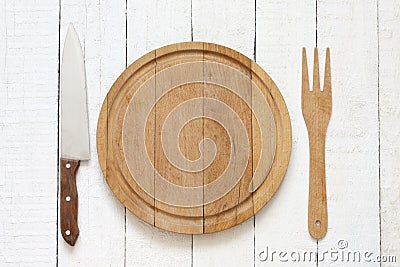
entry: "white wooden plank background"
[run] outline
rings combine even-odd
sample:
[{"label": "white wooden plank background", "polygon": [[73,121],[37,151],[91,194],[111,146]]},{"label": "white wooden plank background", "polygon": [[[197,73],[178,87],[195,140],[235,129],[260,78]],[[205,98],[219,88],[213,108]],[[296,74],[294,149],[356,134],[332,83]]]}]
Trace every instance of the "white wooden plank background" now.
[{"label": "white wooden plank background", "polygon": [[[370,251],[379,252],[380,248],[379,219],[379,158],[378,95],[378,55],[377,8],[377,1],[343,1],[326,0],[318,2],[317,33],[319,47],[331,46],[332,52],[332,61],[336,66],[332,72],[332,82],[334,90],[333,115],[330,122],[326,145],[327,155],[326,159],[328,163],[326,173],[329,178],[327,182],[328,200],[330,204],[329,231],[325,239],[320,242],[319,249],[326,250],[343,238],[348,244],[348,248],[352,250]],[[342,266],[342,262],[337,262],[334,266]],[[337,19],[339,13],[342,19]]]},{"label": "white wooden plank background", "polygon": [[400,92],[399,88],[400,82],[400,6],[397,0],[379,2],[378,7],[379,49],[379,108],[380,150],[380,180],[381,234],[382,254],[395,255],[400,255],[400,248],[399,244],[400,236],[400,184],[396,178],[400,178],[400,167],[399,163],[400,155]]},{"label": "white wooden plank background", "polygon": [[[254,266],[295,264],[299,266],[347,265],[352,266],[396,266],[400,260],[400,125],[400,2],[396,0],[301,0],[297,1],[215,0],[162,0],[140,1],[73,0],[45,1],[0,0],[0,266]],[[126,66],[148,51],[167,44],[190,40],[214,42],[231,47],[256,60],[272,77],[280,89],[289,109],[293,130],[293,149],[288,172],[277,194],[258,214],[241,225],[220,233],[198,236],[172,234],[143,223],[123,207],[113,195],[102,176],[96,156],[95,135],[98,113],[108,89]],[[75,247],[70,247],[63,241],[58,228],[58,67],[67,27],[70,22],[74,23],[82,43],[86,63],[92,160],[81,165],[78,176],[80,237]],[[333,98],[333,112],[328,130],[326,151],[329,227],[327,236],[318,242],[309,237],[307,228],[308,164],[307,132],[300,109],[301,47],[306,46],[311,66],[312,48],[317,45],[320,49],[320,67],[323,69],[324,47],[331,47]],[[372,253],[371,262],[347,262],[330,260],[293,262],[289,255],[279,258],[278,253],[271,260],[271,252],[322,252],[331,250]],[[397,256],[397,263],[380,263],[374,260],[379,253],[385,256]],[[338,249],[340,239],[348,247],[343,250]]]}]

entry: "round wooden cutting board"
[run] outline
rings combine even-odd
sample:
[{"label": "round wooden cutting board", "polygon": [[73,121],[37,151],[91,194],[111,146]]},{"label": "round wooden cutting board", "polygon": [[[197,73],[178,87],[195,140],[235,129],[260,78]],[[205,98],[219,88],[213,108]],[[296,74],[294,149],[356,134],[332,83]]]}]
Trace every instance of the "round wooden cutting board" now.
[{"label": "round wooden cutting board", "polygon": [[102,106],[97,129],[97,145],[99,161],[106,180],[115,195],[130,211],[143,220],[157,227],[179,233],[198,234],[220,231],[241,223],[255,214],[269,201],[280,185],[288,165],[291,148],[291,126],[288,111],[279,90],[270,77],[253,61],[232,49],[211,43],[192,42],[173,44],[150,52],[136,61],[123,72],[111,88]]}]

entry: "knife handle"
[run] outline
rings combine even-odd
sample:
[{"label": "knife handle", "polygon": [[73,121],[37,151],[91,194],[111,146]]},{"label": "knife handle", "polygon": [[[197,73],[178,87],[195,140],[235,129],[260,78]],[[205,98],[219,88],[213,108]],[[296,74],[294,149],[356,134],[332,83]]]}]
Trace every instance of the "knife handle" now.
[{"label": "knife handle", "polygon": [[76,174],[80,164],[80,160],[72,160],[60,158],[60,163],[61,168],[60,177],[60,181],[61,185],[60,192],[60,212],[61,232],[64,239],[69,245],[74,246],[77,239],[79,235],[79,231],[77,219],[78,217],[78,195],[76,185]]}]

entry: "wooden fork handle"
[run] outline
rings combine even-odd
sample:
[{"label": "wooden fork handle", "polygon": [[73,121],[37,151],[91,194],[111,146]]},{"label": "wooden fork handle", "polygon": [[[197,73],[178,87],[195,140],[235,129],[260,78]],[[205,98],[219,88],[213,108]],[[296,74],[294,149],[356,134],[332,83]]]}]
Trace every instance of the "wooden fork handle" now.
[{"label": "wooden fork handle", "polygon": [[309,128],[309,138],[310,162],[309,185],[308,219],[308,227],[310,235],[316,239],[321,239],[326,235],[328,223],[326,189],[325,162],[325,141],[326,131],[315,131]]},{"label": "wooden fork handle", "polygon": [[78,220],[78,195],[76,185],[76,174],[80,164],[80,161],[76,160],[72,160],[60,158],[60,163],[61,168],[60,177],[60,214],[61,232],[64,239],[69,245],[74,246],[79,235]]}]

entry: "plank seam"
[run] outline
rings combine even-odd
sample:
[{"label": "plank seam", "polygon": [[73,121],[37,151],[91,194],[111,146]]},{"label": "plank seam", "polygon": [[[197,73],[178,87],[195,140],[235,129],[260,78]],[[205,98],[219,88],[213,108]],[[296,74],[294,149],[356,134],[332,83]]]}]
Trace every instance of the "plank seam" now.
[{"label": "plank seam", "polygon": [[[156,161],[156,145],[157,125],[157,77],[158,59],[157,50],[158,49],[154,50],[154,62],[155,60],[154,69],[154,127],[153,148],[153,160],[154,164],[153,173],[153,226],[156,226],[155,222],[155,218],[157,214],[156,209],[157,209],[156,204],[156,182],[155,180],[157,164]],[[162,132],[162,128],[161,126],[161,130]]]},{"label": "plank seam", "polygon": [[[127,17],[128,9],[128,0],[126,0],[125,3],[125,69],[127,68],[128,44],[128,15]],[[127,249],[127,209],[125,205],[124,207],[124,267],[126,267]],[[108,120],[108,115],[107,118]],[[107,140],[108,142],[108,137]]]},{"label": "plank seam", "polygon": [[255,18],[254,23],[254,35],[253,52],[253,56],[255,63],[256,61],[256,33],[257,19],[256,14],[257,16],[256,8],[257,10],[257,0],[254,0],[254,20]]},{"label": "plank seam", "polygon": [[316,25],[315,26],[315,47],[318,47],[318,0],[316,0],[315,5],[315,14],[316,12],[315,21]]},{"label": "plank seam", "polygon": [[[192,43],[194,41],[193,24],[193,0],[191,0],[190,3],[190,17],[191,35],[191,39]],[[194,265],[194,237],[192,233],[191,238],[191,267],[195,266]],[[203,234],[204,232],[204,169],[203,172],[203,211],[202,209],[203,217]],[[204,137],[204,100],[203,103],[203,128],[202,126],[203,134],[203,139]],[[204,43],[203,45],[203,81],[204,79]],[[204,96],[204,85],[203,87],[203,98]],[[203,159],[203,169],[204,167],[204,157]],[[203,152],[204,150],[204,143],[203,145]]]},{"label": "plank seam", "polygon": [[[203,156],[203,169],[202,173],[203,177],[203,235],[205,232],[205,213],[204,196],[205,192],[204,191],[205,178],[204,171],[204,153]],[[205,77],[205,47],[204,43],[202,44],[203,48],[203,53],[202,58],[203,56],[203,64],[202,69],[203,79],[202,92],[203,100],[204,98],[205,92],[204,88],[205,86],[205,81],[204,83]],[[204,112],[204,101],[204,99],[203,102],[202,100],[203,107],[202,108],[203,116],[202,123],[203,139],[204,141],[205,133]],[[204,143],[203,141],[202,145],[203,153],[204,151]]]},{"label": "plank seam", "polygon": [[194,240],[193,235],[192,233],[191,238],[191,267],[193,267],[193,249],[194,251],[193,243],[193,238]]},{"label": "plank seam", "polygon": [[193,0],[191,0],[190,5],[190,18],[191,34],[191,39],[192,43],[194,39],[193,36],[193,7],[192,3],[193,5]]},{"label": "plank seam", "polygon": [[[253,266],[255,267],[256,265],[256,215],[254,211],[254,200],[253,195],[254,191],[252,192],[253,212]],[[257,25],[257,0],[254,0],[254,36],[253,57],[255,63],[256,61],[256,51],[257,45],[256,47]],[[253,113],[251,116],[251,136],[252,136],[251,140],[252,144],[251,143],[252,151],[252,175],[254,175],[254,168],[253,147],[253,137],[254,139],[253,132]],[[251,105],[253,108],[252,103],[253,96],[252,83],[251,85]],[[253,72],[251,71],[250,73],[251,77],[251,81],[253,81]],[[252,190],[254,190],[253,186],[252,185]],[[252,182],[253,184],[253,180],[252,178]]]},{"label": "plank seam", "polygon": [[[381,132],[380,109],[380,41],[379,12],[379,0],[376,1],[377,15],[377,70],[377,104],[378,126],[378,186],[379,212],[379,247],[380,255],[382,255],[382,226],[381,203],[381,148],[380,144],[381,140]],[[382,266],[382,262],[380,262],[380,266]]]},{"label": "plank seam", "polygon": [[59,224],[59,186],[60,180],[59,182],[60,166],[59,160],[60,156],[60,119],[59,121],[60,113],[60,57],[61,41],[60,43],[61,37],[61,0],[59,0],[58,5],[59,9],[58,20],[58,81],[57,104],[57,159],[56,157],[57,163],[57,197],[56,195],[57,200],[56,207],[57,205],[56,214],[57,212],[56,221],[56,266],[58,267],[59,263],[59,249],[58,251],[59,243],[59,230],[58,232]]}]

